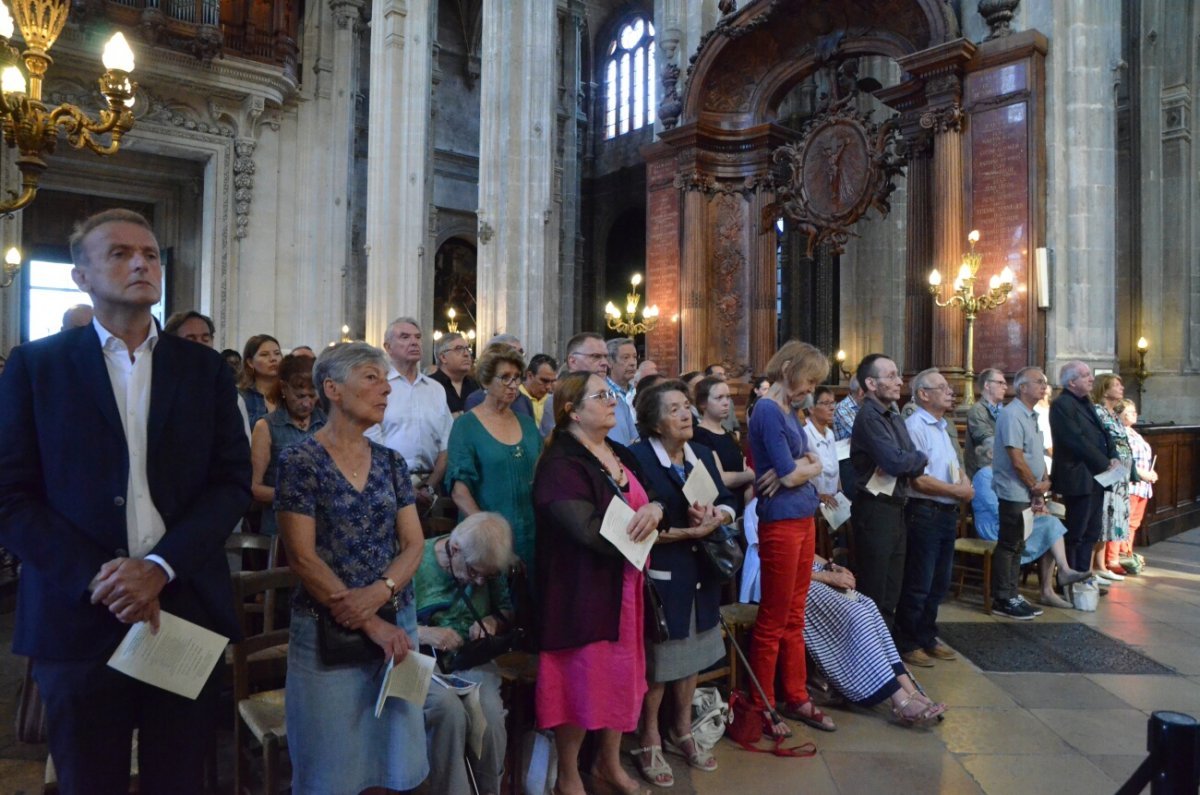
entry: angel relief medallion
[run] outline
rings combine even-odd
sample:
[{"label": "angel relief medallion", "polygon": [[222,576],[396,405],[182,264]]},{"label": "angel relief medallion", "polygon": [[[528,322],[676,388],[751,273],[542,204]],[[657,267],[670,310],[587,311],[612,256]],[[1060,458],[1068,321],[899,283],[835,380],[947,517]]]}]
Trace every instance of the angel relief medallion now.
[{"label": "angel relief medallion", "polygon": [[903,159],[894,151],[898,130],[894,119],[877,125],[848,102],[840,102],[815,117],[806,125],[798,142],[779,147],[773,154],[775,169],[771,180],[778,200],[764,209],[763,225],[774,224],[778,218],[785,217],[794,222],[799,231],[808,235],[808,256],[823,242],[829,242],[836,253],[841,253],[851,232],[849,228],[873,207],[884,217],[890,212],[889,196],[895,190],[894,177],[902,173]]}]

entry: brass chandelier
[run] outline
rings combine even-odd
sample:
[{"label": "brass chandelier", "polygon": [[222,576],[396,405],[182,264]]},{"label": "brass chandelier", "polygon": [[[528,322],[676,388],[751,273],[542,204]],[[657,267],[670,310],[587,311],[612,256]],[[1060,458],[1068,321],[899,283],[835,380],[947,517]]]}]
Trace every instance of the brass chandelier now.
[{"label": "brass chandelier", "polygon": [[[123,35],[118,32],[107,43],[102,58],[106,71],[98,80],[100,89],[109,106],[99,111],[99,120],[93,120],[79,107],[66,103],[50,110],[42,103],[42,83],[52,60],[48,52],[66,24],[71,0],[9,0],[13,10],[0,1],[0,122],[7,145],[20,151],[15,162],[22,175],[20,193],[13,192],[9,199],[0,201],[0,213],[10,213],[27,207],[35,198],[40,177],[47,167],[45,157],[55,151],[60,129],[70,145],[78,149],[86,148],[100,155],[111,155],[118,151],[122,135],[132,128],[134,120],[131,110],[137,85],[129,78],[134,66],[133,54]],[[14,17],[27,49],[21,54],[10,43],[14,30]],[[23,61],[28,81],[20,66]]]}]

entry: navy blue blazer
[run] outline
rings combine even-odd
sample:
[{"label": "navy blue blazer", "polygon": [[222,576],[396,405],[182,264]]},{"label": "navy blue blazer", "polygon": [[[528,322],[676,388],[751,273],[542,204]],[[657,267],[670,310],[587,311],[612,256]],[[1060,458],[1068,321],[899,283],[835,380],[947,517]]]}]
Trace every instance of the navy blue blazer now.
[{"label": "navy blue blazer", "polygon": [[[702,632],[717,626],[722,584],[706,572],[702,559],[702,554],[696,542],[680,542],[657,545],[652,549],[648,574],[663,601],[671,640],[688,638],[693,603],[696,611],[697,631]],[[643,439],[629,448],[640,463],[644,489],[665,506],[664,527],[686,527],[690,525],[687,500],[682,491],[684,482],[672,466],[663,466],[648,439]],[[704,445],[688,443],[696,457],[708,470],[719,492],[716,504],[726,506],[736,512],[735,499],[724,485],[712,450]],[[690,465],[685,469],[690,475]]]},{"label": "navy blue blazer", "polygon": [[[129,458],[124,433],[96,330],[89,325],[15,348],[0,379],[0,544],[22,560],[13,652],[41,659],[84,660],[109,656],[127,630],[103,605],[90,605],[88,586],[103,563],[127,552],[126,511]],[[173,568],[177,577],[159,594],[162,609],[235,639],[239,637],[224,543],[251,501],[249,448],[237,406],[232,373],[218,353],[199,344],[161,333],[154,349],[148,427],[147,471],[152,499],[165,524],[166,533],[153,550]]]}]

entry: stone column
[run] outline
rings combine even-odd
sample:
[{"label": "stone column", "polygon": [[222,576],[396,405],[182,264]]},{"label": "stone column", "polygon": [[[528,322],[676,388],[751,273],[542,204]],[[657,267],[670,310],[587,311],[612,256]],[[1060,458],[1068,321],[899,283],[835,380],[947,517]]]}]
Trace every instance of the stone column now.
[{"label": "stone column", "polygon": [[[355,99],[361,88],[360,52],[363,0],[333,0],[315,5],[305,29],[304,48],[313,79],[306,79],[297,112],[296,150],[308,154],[295,160],[295,219],[285,221],[295,225],[291,240],[280,240],[280,251],[294,263],[288,280],[277,290],[272,308],[276,322],[286,324],[272,330],[286,340],[290,322],[304,321],[290,328],[315,345],[339,339],[341,326],[346,322],[344,276],[350,260],[351,221],[348,200],[352,193]],[[254,301],[240,301],[236,331],[238,339],[261,331]]]},{"label": "stone column", "polygon": [[[932,246],[933,266],[941,272],[945,285],[952,285],[961,265],[961,257],[966,238],[963,221],[963,158],[962,109],[955,104],[927,114],[922,120],[922,125],[934,130],[932,175],[933,185],[933,203]],[[933,315],[933,340],[932,363],[943,370],[960,373],[964,370],[964,338],[965,322],[963,313],[956,308],[937,308]]]},{"label": "stone column", "polygon": [[399,314],[415,315],[426,329],[432,328],[432,296],[433,253],[425,248],[430,192],[430,151],[432,56],[433,3],[402,0],[372,0],[368,157],[370,164],[367,195],[367,305],[365,339],[379,345],[389,321]]},{"label": "stone column", "polygon": [[1051,288],[1052,304],[1047,317],[1047,372],[1054,378],[1063,362],[1080,358],[1095,366],[1113,368],[1115,363],[1116,249],[1116,112],[1114,90],[1115,69],[1122,60],[1120,27],[1114,23],[1122,17],[1120,0],[1039,4],[1030,23],[1051,32],[1050,52],[1046,62],[1047,209],[1047,246],[1053,251]]},{"label": "stone column", "polygon": [[577,301],[569,298],[578,295],[578,277],[581,221],[580,204],[582,190],[581,161],[587,133],[587,116],[582,111],[583,88],[581,79],[582,51],[586,10],[580,0],[570,0],[568,7],[560,16],[560,39],[562,43],[562,69],[558,111],[560,148],[559,181],[556,192],[559,200],[561,223],[559,247],[560,275],[559,294],[565,298],[559,305],[558,319],[561,327],[569,333],[578,326]]},{"label": "stone column", "polygon": [[557,60],[555,47],[556,11],[554,2],[517,3],[506,0],[484,0],[482,54],[478,264],[477,272],[478,334],[483,341],[500,332],[517,334],[530,352],[559,349],[559,222],[553,191],[556,113]]}]

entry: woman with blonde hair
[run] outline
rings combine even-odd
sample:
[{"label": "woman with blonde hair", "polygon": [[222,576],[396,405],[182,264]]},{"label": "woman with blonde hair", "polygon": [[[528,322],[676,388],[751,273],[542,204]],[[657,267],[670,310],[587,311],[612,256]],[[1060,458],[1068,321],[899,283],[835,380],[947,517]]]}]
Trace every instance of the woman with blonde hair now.
[{"label": "woman with blonde hair", "polygon": [[[773,701],[777,675],[781,675],[783,690],[777,713],[824,731],[833,731],[837,726],[808,700],[803,621],[815,554],[815,527],[813,517],[820,502],[813,480],[822,474],[822,462],[812,450],[791,408],[809,395],[829,371],[828,358],[812,345],[794,340],[785,343],[767,364],[766,376],[772,386],[758,403],[749,425],[750,447],[760,488],[757,510],[762,596],[749,663],[769,701]],[[777,738],[792,734],[786,723],[774,721],[774,703],[757,704],[763,710],[765,731]]]}]

